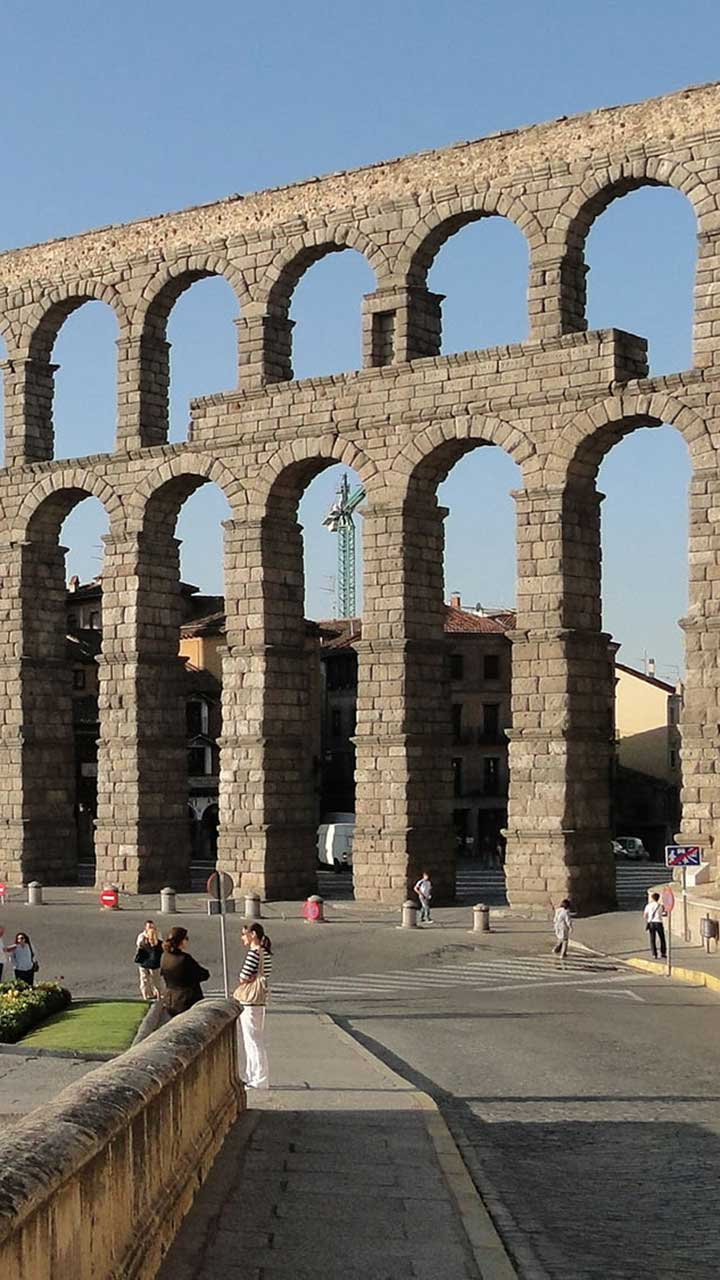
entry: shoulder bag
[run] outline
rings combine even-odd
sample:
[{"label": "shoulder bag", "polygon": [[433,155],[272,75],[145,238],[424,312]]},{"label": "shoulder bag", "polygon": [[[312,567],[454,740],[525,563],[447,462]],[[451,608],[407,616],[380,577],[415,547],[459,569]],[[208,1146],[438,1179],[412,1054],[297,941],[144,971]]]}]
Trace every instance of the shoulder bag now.
[{"label": "shoulder bag", "polygon": [[244,1006],[265,1006],[268,1001],[268,991],[267,980],[264,975],[264,951],[260,948],[259,957],[259,965],[257,974],[252,979],[240,983],[233,993],[233,997]]}]

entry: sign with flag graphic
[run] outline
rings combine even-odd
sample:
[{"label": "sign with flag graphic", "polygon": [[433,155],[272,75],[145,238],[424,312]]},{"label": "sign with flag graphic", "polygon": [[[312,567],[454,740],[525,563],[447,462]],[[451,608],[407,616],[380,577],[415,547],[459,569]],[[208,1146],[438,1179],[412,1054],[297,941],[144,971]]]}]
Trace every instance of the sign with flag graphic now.
[{"label": "sign with flag graphic", "polygon": [[677,867],[700,866],[702,862],[702,852],[700,846],[692,845],[668,845],[665,850],[667,867]]}]

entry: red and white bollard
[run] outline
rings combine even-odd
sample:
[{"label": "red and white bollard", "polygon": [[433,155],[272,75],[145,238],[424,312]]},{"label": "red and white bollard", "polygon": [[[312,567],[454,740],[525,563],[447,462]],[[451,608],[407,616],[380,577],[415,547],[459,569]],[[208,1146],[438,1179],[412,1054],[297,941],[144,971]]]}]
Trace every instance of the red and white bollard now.
[{"label": "red and white bollard", "polygon": [[302,913],[306,921],[312,923],[324,923],[324,906],[323,899],[318,895],[311,895],[305,902]]}]

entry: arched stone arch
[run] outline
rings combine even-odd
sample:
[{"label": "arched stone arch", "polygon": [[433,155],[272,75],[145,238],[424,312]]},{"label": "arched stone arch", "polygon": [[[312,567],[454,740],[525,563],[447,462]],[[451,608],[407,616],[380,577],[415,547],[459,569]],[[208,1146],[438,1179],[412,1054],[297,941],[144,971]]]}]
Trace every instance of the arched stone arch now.
[{"label": "arched stone arch", "polygon": [[616,199],[647,186],[660,186],[671,187],[685,194],[695,210],[700,228],[710,198],[713,208],[717,207],[702,179],[674,160],[647,157],[633,160],[624,159],[602,171],[594,171],[577,187],[572,188],[566,201],[559,210],[554,221],[554,228],[564,233],[566,245],[582,247],[594,220]]},{"label": "arched stone arch", "polygon": [[388,469],[388,474],[397,493],[407,498],[414,489],[427,493],[434,492],[458,460],[467,453],[484,445],[495,445],[501,448],[526,472],[536,459],[535,445],[521,430],[494,416],[476,416],[468,414],[434,423],[418,434],[396,454]]},{"label": "arched stone arch", "polygon": [[434,204],[411,229],[398,256],[396,272],[407,285],[425,287],[428,273],[439,251],[445,242],[466,225],[486,217],[498,216],[506,218],[520,230],[527,240],[531,262],[535,250],[544,243],[544,232],[533,212],[529,210],[519,196],[486,187],[468,195],[454,197]]},{"label": "arched stone arch", "polygon": [[233,520],[241,517],[247,501],[247,494],[243,482],[224,464],[204,454],[183,452],[166,460],[146,477],[128,498],[128,523],[132,531],[139,532],[151,525],[162,524],[166,532],[172,532],[181,507],[188,497],[206,482],[216,484],[222,491],[231,507]]},{"label": "arched stone arch", "polygon": [[117,319],[119,338],[126,336],[129,328],[128,315],[124,301],[115,286],[96,280],[68,283],[42,294],[42,298],[23,319],[20,326],[19,343],[22,350],[32,359],[49,360],[60,329],[70,315],[89,301],[103,302],[111,308]]},{"label": "arched stone arch", "polygon": [[242,274],[224,254],[197,252],[178,259],[174,263],[162,263],[143,291],[142,297],[132,311],[131,320],[132,333],[147,337],[164,338],[169,316],[178,298],[200,280],[215,277],[223,278],[235,293],[240,309],[250,301],[250,296]]},{"label": "arched stone arch", "polygon": [[705,215],[717,208],[716,201],[702,180],[675,160],[653,157],[642,157],[635,159],[622,159],[602,170],[590,173],[580,185],[573,188],[554,219],[552,234],[559,239],[560,259],[559,273],[561,332],[577,332],[587,329],[586,308],[586,278],[585,247],[588,235],[595,221],[615,200],[644,187],[669,187],[681,192],[687,197],[695,212],[701,231]]},{"label": "arched stone arch", "polygon": [[343,464],[355,471],[366,489],[378,482],[382,483],[382,476],[376,463],[355,444],[334,435],[299,439],[288,443],[268,457],[263,466],[262,482],[253,481],[250,500],[259,510],[267,511],[274,501],[286,500],[295,506],[306,487],[321,471],[334,464]]},{"label": "arched stone arch", "polygon": [[636,392],[610,397],[579,414],[564,426],[552,442],[551,453],[542,472],[537,477],[540,483],[561,486],[572,480],[594,484],[599,466],[607,452],[622,438],[639,427],[670,425],[676,427],[685,441],[695,468],[713,463],[718,453],[707,424],[697,412],[663,391],[647,395]]},{"label": "arched stone arch", "polygon": [[13,537],[19,540],[38,541],[57,541],[60,529],[65,519],[78,503],[89,497],[96,497],[102,504],[108,516],[112,532],[117,532],[124,520],[124,505],[120,496],[113,487],[100,477],[82,468],[69,467],[59,471],[54,471],[38,481],[22,503],[13,524]]},{"label": "arched stone arch", "polygon": [[260,281],[255,292],[257,301],[263,303],[269,313],[284,316],[288,313],[294,290],[301,278],[309,268],[329,254],[354,249],[364,257],[375,274],[377,287],[381,287],[391,271],[385,251],[355,226],[351,224],[342,224],[321,233],[309,230],[287,242],[272,260],[264,276]]}]

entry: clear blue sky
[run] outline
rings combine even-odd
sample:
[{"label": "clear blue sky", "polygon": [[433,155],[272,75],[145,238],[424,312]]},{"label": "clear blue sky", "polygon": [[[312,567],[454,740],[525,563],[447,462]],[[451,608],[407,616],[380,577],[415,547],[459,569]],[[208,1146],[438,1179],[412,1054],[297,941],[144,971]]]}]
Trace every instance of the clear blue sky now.
[{"label": "clear blue sky", "polygon": [[[557,0],[548,5],[510,0],[398,3],[365,0],[363,6],[279,0],[272,6],[127,0],[122,5],[11,3],[3,7],[2,69],[4,124],[0,245],[9,247],[272,185],[603,105],[635,100],[719,76],[720,10],[711,0],[609,0],[593,7]],[[670,430],[639,433],[615,449],[603,466],[606,625],[622,643],[624,660],[638,663],[647,650],[669,674],[682,663],[677,617],[684,612],[687,460],[681,439]],[[590,322],[648,333],[657,370],[688,367],[694,222],[682,196],[654,189],[617,201],[596,225],[590,238]],[[460,233],[437,258],[430,284],[445,295],[445,350],[450,351],[520,339],[525,333],[525,246],[516,230],[494,218]],[[513,602],[513,514],[508,489],[518,483],[513,465],[496,450],[484,449],[461,462],[443,487],[442,500],[453,508],[448,521],[447,590],[460,589],[467,601]],[[112,436],[114,320],[96,303],[72,316],[57,343],[59,453],[89,453],[108,446]],[[356,367],[359,361],[359,299],[373,284],[365,262],[347,252],[321,263],[301,281],[295,301],[297,374]],[[200,283],[180,301],[170,321],[173,350],[173,438],[182,438],[189,397],[234,383],[235,301],[223,281]],[[220,584],[218,522],[224,513],[223,499],[209,491],[196,496],[181,517],[185,576],[211,590]],[[318,524],[339,478],[328,472],[317,480],[301,505],[311,563],[308,612],[331,613],[335,542]],[[102,522],[88,502],[67,522],[63,541],[71,546],[70,568],[86,574],[98,571]]]}]

